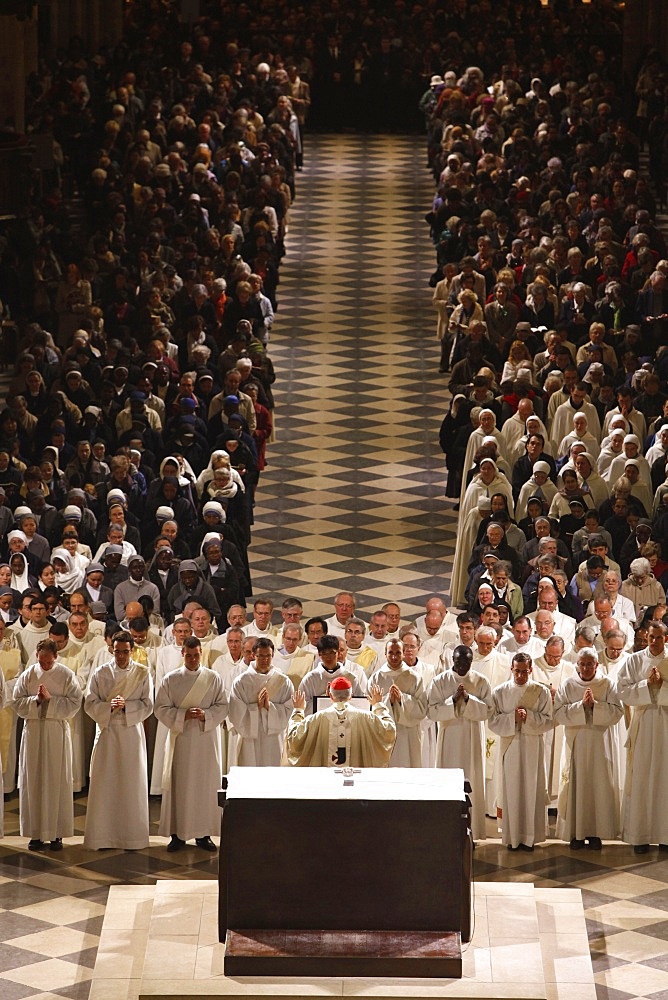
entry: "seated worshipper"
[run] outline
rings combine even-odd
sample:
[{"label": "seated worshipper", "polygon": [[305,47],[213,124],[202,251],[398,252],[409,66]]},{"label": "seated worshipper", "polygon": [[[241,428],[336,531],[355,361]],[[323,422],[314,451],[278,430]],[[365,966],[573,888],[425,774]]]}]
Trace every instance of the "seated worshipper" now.
[{"label": "seated worshipper", "polygon": [[631,561],[629,577],[622,584],[620,590],[621,594],[633,603],[635,611],[635,620],[638,621],[642,618],[641,609],[654,605],[665,603],[666,592],[651,571],[649,562],[645,557],[640,557]]},{"label": "seated worshipper", "polygon": [[370,678],[369,685],[379,685],[384,693],[385,700],[394,719],[397,732],[396,739],[390,763],[392,767],[422,767],[421,724],[426,717],[427,699],[421,676],[403,663],[403,643],[397,639],[390,639],[386,646],[386,663],[377,670]]},{"label": "seated worshipper", "polygon": [[578,500],[583,504],[586,510],[593,509],[594,501],[592,497],[584,491],[579,481],[575,470],[564,467],[560,474],[562,485],[555,495],[550,505],[549,512],[549,517],[558,519],[569,514],[571,501]]},{"label": "seated worshipper", "polygon": [[127,580],[116,587],[114,594],[114,613],[117,621],[121,622],[124,618],[126,613],[126,605],[131,602],[138,602],[140,597],[145,594],[151,597],[158,612],[160,611],[160,594],[157,586],[145,578],[146,565],[142,555],[134,555],[129,557],[127,565],[129,575]]},{"label": "seated worshipper", "polygon": [[601,850],[603,839],[615,839],[619,836],[620,822],[619,801],[609,749],[609,731],[622,717],[623,709],[613,683],[598,667],[597,652],[592,648],[584,648],[578,652],[576,665],[577,675],[566,678],[560,685],[554,700],[554,721],[565,728],[565,760],[562,769],[562,785],[559,797],[557,835],[570,843],[571,850],[579,850],[586,846],[592,850]]},{"label": "seated worshipper", "polygon": [[254,661],[250,667],[238,676],[232,687],[229,703],[229,721],[238,735],[235,760],[228,762],[244,766],[280,766],[284,734],[292,706],[293,686],[290,680],[281,672],[272,667],[274,644],[269,638],[259,637],[253,645]]},{"label": "seated worshipper", "polygon": [[16,681],[13,698],[14,711],[24,722],[21,740],[19,766],[20,823],[21,836],[29,838],[28,850],[42,850],[48,841],[51,851],[62,850],[62,838],[73,836],[72,751],[69,720],[75,716],[81,704],[82,693],[75,676],[66,666],[57,662],[56,644],[48,637],[38,643],[36,650],[37,661],[28,667]]},{"label": "seated worshipper", "polygon": [[461,768],[471,785],[471,827],[474,840],[484,840],[486,836],[485,823],[485,723],[490,716],[493,706],[490,684],[484,675],[472,669],[473,653],[469,647],[457,646],[454,651],[452,669],[439,674],[432,681],[427,694],[428,705],[427,716],[438,723],[438,733],[436,753],[436,767]]},{"label": "seated worshipper", "polygon": [[304,712],[306,697],[300,689],[293,696],[293,711],[288,724],[286,739],[286,757],[290,766],[347,767],[388,767],[396,736],[395,723],[378,686],[371,685],[368,696],[372,707],[370,712],[360,710],[349,704],[352,693],[352,683],[346,676],[338,676],[329,685],[329,696],[333,703],[332,707],[305,717]]},{"label": "seated worshipper", "polygon": [[322,636],[317,642],[317,649],[318,659],[316,665],[302,680],[299,687],[306,697],[306,715],[311,714],[314,709],[314,699],[327,696],[328,687],[333,679],[339,676],[347,676],[353,686],[353,697],[365,697],[367,692],[367,684],[366,675],[362,667],[358,667],[354,662],[342,662],[339,653],[339,639],[334,635],[327,634]]},{"label": "seated worshipper", "polygon": [[183,665],[166,675],[156,693],[154,714],[168,730],[162,781],[162,798],[159,835],[171,837],[167,850],[172,853],[182,848],[188,840],[195,839],[196,845],[205,851],[216,851],[211,837],[221,826],[217,798],[222,772],[220,728],[228,713],[228,701],[220,674],[201,665],[201,642],[192,635],[184,640],[182,649]]},{"label": "seated worshipper", "polygon": [[203,580],[196,562],[191,559],[184,559],[179,566],[179,582],[172,587],[168,595],[168,607],[172,615],[176,615],[182,612],[186,603],[195,600],[208,610],[212,618],[218,618],[221,614],[213,588]]},{"label": "seated worshipper", "polygon": [[535,844],[544,841],[546,834],[546,785],[544,761],[543,734],[552,727],[552,701],[548,690],[542,685],[531,681],[532,657],[523,653],[516,653],[512,660],[511,669],[512,678],[493,690],[493,712],[489,722],[490,729],[501,737],[499,757],[502,842],[511,850],[533,851]]},{"label": "seated worshipper", "polygon": [[150,670],[133,658],[134,641],[131,634],[119,630],[114,634],[112,642],[113,658],[94,669],[84,704],[85,711],[97,725],[97,738],[90,763],[90,782],[83,847],[95,850],[110,848],[130,850],[141,850],[149,845],[148,789],[147,758],[144,722],[152,714],[153,702]]},{"label": "seated worshipper", "polygon": [[663,852],[668,848],[668,811],[666,807],[668,792],[668,773],[665,766],[665,756],[668,743],[668,667],[665,647],[668,628],[661,622],[651,621],[648,630],[648,645],[646,649],[631,653],[619,671],[616,683],[616,690],[623,705],[633,708],[633,717],[627,741],[626,779],[622,809],[622,840],[633,845],[635,854],[646,854],[651,844],[658,844]]}]

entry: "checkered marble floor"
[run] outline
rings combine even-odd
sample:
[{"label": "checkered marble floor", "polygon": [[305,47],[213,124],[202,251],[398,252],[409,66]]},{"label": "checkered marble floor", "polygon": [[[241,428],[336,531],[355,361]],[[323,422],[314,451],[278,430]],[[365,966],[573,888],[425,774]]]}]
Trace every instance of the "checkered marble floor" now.
[{"label": "checkered marble floor", "polygon": [[[423,218],[433,195],[421,139],[345,136],[311,138],[305,171],[301,174],[280,288],[280,309],[270,350],[277,369],[277,436],[258,493],[252,557],[255,594],[302,597],[308,615],[329,609],[337,589],[353,589],[364,612],[387,600],[399,600],[405,619],[419,612],[425,595],[447,591],[457,520],[443,497],[443,464],[436,437],[448,398],[437,370],[438,350],[427,279],[434,263]],[[217,859],[190,846],[177,855],[167,854],[164,840],[157,837],[158,801],[151,801],[151,848],[140,852],[104,851],[93,854],[81,848],[86,796],[75,799],[75,839],[59,854],[30,854],[18,833],[18,801],[15,794],[5,803],[6,837],[0,844],[0,1000],[65,997],[76,1000],[124,1000],[120,995],[91,993],[91,978],[110,884],[152,885],[157,879],[203,879],[216,877]],[[624,844],[605,845],[602,852],[574,852],[554,840],[531,854],[511,854],[492,839],[475,850],[475,873],[478,880],[534,882],[539,887],[581,887],[597,988],[601,1000],[668,999],[668,856],[654,851],[641,863]],[[578,1000],[577,986],[571,987],[567,1000]],[[490,820],[488,837],[497,836]]]}]

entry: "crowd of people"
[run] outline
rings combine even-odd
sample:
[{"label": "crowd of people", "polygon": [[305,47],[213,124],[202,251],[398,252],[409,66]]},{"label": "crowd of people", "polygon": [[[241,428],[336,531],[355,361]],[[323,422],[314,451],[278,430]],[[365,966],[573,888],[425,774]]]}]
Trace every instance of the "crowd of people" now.
[{"label": "crowd of people", "polygon": [[[29,80],[28,127],[50,150],[50,165],[35,176],[32,208],[0,237],[0,285],[5,341],[14,322],[18,353],[0,422],[0,632],[4,709],[0,717],[0,753],[6,793],[19,783],[22,832],[33,850],[59,849],[72,832],[72,794],[89,787],[85,843],[88,848],[148,846],[148,793],[162,796],[160,829],[174,852],[192,839],[209,852],[218,824],[215,790],[228,765],[302,764],[306,719],[342,676],[340,700],[369,697],[384,734],[379,761],[396,766],[463,766],[474,787],[473,835],[484,837],[486,816],[501,812],[504,843],[531,848],[545,836],[544,783],[556,803],[562,755],[581,770],[574,731],[581,721],[603,805],[596,815],[567,793],[560,808],[561,834],[577,846],[622,834],[639,849],[668,839],[634,777],[621,739],[628,724],[631,754],[653,778],[657,803],[666,780],[651,768],[667,735],[663,668],[668,422],[665,285],[668,264],[650,187],[639,170],[640,143],[648,142],[656,182],[664,159],[665,73],[660,57],[650,52],[629,95],[619,64],[621,12],[605,0],[585,7],[478,3],[315,5],[205,3],[193,25],[179,22],[175,3],[128,3],[125,38],[115,49],[86,54],[78,38]],[[461,504],[450,604],[467,610],[456,617],[436,598],[416,622],[402,626],[400,609],[392,602],[363,620],[350,594],[338,594],[332,617],[306,620],[299,599],[284,600],[279,623],[269,598],[253,599],[249,559],[255,495],[272,440],[274,369],[268,352],[291,207],[308,147],[307,126],[395,129],[418,108],[428,127],[428,163],[439,186],[429,219],[438,264],[433,282],[443,373],[450,372],[451,407],[442,429],[450,496]],[[319,736],[318,761],[345,763],[350,732],[333,724]]]}]

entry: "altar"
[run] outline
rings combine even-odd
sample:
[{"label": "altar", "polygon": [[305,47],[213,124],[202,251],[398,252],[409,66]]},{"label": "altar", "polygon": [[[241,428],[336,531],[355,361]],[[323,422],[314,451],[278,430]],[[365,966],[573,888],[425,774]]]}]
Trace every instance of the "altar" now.
[{"label": "altar", "polygon": [[225,943],[225,975],[394,976],[457,978],[462,974],[461,943],[470,940],[472,846],[463,771],[438,769],[240,768],[231,768],[224,793],[219,876],[219,940]]}]

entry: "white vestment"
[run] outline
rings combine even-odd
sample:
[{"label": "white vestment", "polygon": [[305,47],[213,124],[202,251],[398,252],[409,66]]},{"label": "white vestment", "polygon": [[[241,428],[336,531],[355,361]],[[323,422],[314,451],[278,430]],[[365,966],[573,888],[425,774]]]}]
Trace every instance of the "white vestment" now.
[{"label": "white vestment", "polygon": [[[148,669],[131,659],[127,669],[118,668],[113,658],[96,669],[91,678],[84,705],[86,713],[97,723],[98,733],[91,760],[90,779],[84,846],[94,850],[109,848],[137,850],[147,847],[149,842],[148,784],[146,743],[143,723],[152,713],[152,684]],[[112,712],[111,701],[118,694],[125,698],[125,710]]]},{"label": "white vestment", "polygon": [[[565,751],[559,802],[557,834],[563,840],[584,840],[589,838],[614,839],[619,835],[620,821],[618,790],[614,782],[613,764],[610,749],[609,729],[622,717],[623,709],[611,681],[598,670],[594,680],[585,683],[577,674],[568,678],[559,686],[554,703],[554,716],[556,724],[565,728]],[[594,706],[583,706],[582,698],[587,688],[591,688],[595,701]]]},{"label": "white vestment", "polygon": [[366,677],[363,681],[345,664],[338,663],[336,669],[329,671],[320,662],[303,678],[298,689],[304,693],[306,700],[305,715],[313,714],[313,699],[328,696],[328,688],[332,681],[341,676],[345,677],[352,683],[352,697],[365,697],[367,692]]},{"label": "white vestment", "polygon": [[[633,716],[627,742],[626,780],[622,810],[622,839],[631,845],[668,843],[668,769],[665,764],[668,753],[668,656],[654,657],[646,650],[630,655],[619,671],[617,681],[617,690],[622,703],[633,708]],[[647,679],[653,666],[658,668],[664,681],[660,687],[648,685]]]},{"label": "white vestment", "polygon": [[[528,681],[525,685],[519,685],[512,679],[497,687],[493,692],[494,710],[489,727],[501,737],[500,756],[500,785],[498,797],[502,807],[502,843],[516,849],[520,843],[530,846],[543,841],[546,835],[546,797],[543,734],[552,727],[552,700],[545,686]],[[515,722],[515,710],[520,707],[526,708],[527,717],[524,722]]]},{"label": "white vestment", "polygon": [[23,629],[17,630],[17,638],[24,665],[34,662],[36,657],[35,653],[37,645],[42,639],[49,638],[51,623],[47,622],[42,628],[38,628],[29,622]]},{"label": "white vestment", "polygon": [[286,760],[290,766],[339,767],[339,750],[345,750],[345,767],[388,767],[396,734],[395,723],[385,703],[381,701],[369,711],[358,709],[345,701],[333,703],[330,707],[307,717],[299,708],[294,710],[289,721],[286,739]]},{"label": "white vestment", "polygon": [[[21,741],[19,764],[20,819],[21,835],[36,840],[49,841],[73,835],[72,751],[69,720],[75,715],[81,703],[82,694],[75,677],[65,665],[56,662],[50,670],[44,671],[37,663],[28,667],[18,678],[14,690],[14,707],[17,715],[25,720]],[[52,694],[50,700],[38,704],[36,698],[40,683]]]},{"label": "white vestment", "polygon": [[[293,686],[290,680],[278,670],[272,668],[267,674],[260,674],[253,665],[238,676],[232,687],[229,703],[229,720],[237,734],[236,759],[228,762],[244,766],[280,766],[284,734],[292,709]],[[268,710],[258,706],[258,695],[263,687],[267,688],[270,705]]]},{"label": "white vestment", "polygon": [[[0,669],[0,713],[3,710],[7,696],[7,692],[3,673]],[[0,802],[4,802],[4,794],[2,774],[3,764],[2,755],[0,751]],[[0,812],[0,838],[4,837],[4,804],[3,808]]]},{"label": "white vestment", "polygon": [[[463,678],[450,669],[436,676],[428,691],[428,717],[438,723],[438,734],[436,766],[443,768],[462,768],[466,778],[471,783],[471,827],[474,840],[484,840],[486,835],[485,812],[485,723],[493,708],[491,689],[488,680],[482,675],[471,669]],[[461,683],[468,693],[468,701],[461,698],[455,703],[453,699]]]},{"label": "white vestment", "polygon": [[[561,783],[561,763],[564,744],[564,729],[555,722],[552,728],[545,733],[544,742],[544,750],[548,799],[549,804],[555,803],[559,794]],[[553,668],[542,656],[533,661],[532,680],[547,686],[554,706],[554,697],[561,684],[568,678],[575,674],[575,666],[569,661],[563,659]]]},{"label": "white vestment", "polygon": [[[497,816],[497,797],[499,749],[500,740],[496,733],[489,728],[489,717],[485,723],[485,813],[492,818]],[[487,680],[492,691],[499,685],[510,679],[510,669],[511,657],[497,647],[484,657],[480,656],[474,643],[472,669],[483,675]]]},{"label": "white vestment", "polygon": [[[158,720],[156,728],[150,783],[150,795],[162,795],[162,778],[168,729]],[[157,653],[154,680],[154,688],[156,692],[163,682],[168,673],[178,669],[183,663],[181,647],[174,644],[170,644],[160,648]]]},{"label": "white vestment", "polygon": [[21,654],[14,636],[6,628],[4,641],[0,646],[0,672],[2,673],[5,696],[5,706],[0,712],[0,758],[4,793],[9,794],[16,789],[17,750],[17,717],[12,705],[14,688],[18,677],[22,670]]},{"label": "white vestment", "polygon": [[[155,716],[170,732],[162,786],[162,800],[159,831],[160,836],[175,835],[184,841],[218,834],[220,827],[220,810],[216,799],[222,777],[222,765],[220,741],[220,727],[228,712],[228,701],[221,678],[214,670],[200,667],[194,672],[183,666],[168,674],[155,694]],[[205,720],[185,719],[188,708],[202,708],[205,714]]]},{"label": "white vestment", "polygon": [[[425,719],[427,711],[427,698],[420,675],[414,670],[402,664],[398,670],[393,670],[385,664],[370,677],[369,686],[376,684],[380,686],[385,697],[386,704],[394,719],[397,731],[397,735],[390,763],[390,767],[422,767],[421,730],[421,722]],[[394,683],[402,693],[401,700],[391,704],[388,692]]]}]

